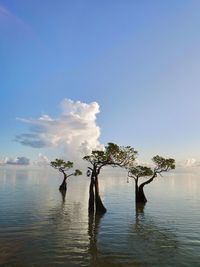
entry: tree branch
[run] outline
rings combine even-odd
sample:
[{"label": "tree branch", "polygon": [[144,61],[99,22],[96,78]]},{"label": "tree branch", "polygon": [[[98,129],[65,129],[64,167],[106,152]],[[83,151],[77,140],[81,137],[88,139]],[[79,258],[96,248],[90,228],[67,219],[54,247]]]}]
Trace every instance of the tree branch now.
[{"label": "tree branch", "polygon": [[67,175],[67,178],[74,175],[74,173],[70,173],[72,174]]},{"label": "tree branch", "polygon": [[130,176],[130,172],[128,172],[128,177],[133,178],[135,181],[139,179],[135,176],[131,175]]},{"label": "tree branch", "polygon": [[153,176],[145,182],[140,185],[139,187],[142,188],[147,184],[151,183],[157,175],[157,174],[158,173],[154,172]]}]

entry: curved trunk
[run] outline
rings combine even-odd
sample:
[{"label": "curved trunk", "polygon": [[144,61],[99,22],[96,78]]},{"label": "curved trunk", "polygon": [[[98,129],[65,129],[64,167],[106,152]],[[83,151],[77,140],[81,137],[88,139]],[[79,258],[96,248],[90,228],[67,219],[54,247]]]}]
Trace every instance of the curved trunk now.
[{"label": "curved trunk", "polygon": [[144,205],[147,201],[146,197],[145,196],[143,188],[143,187],[145,187],[140,185],[138,189],[138,192],[137,201],[135,202],[140,203],[144,203]]},{"label": "curved trunk", "polygon": [[66,179],[67,181],[67,176],[63,171],[64,178],[62,183],[59,188],[60,191],[66,191],[67,190],[67,186]]},{"label": "curved trunk", "polygon": [[141,203],[145,204],[147,201],[147,200],[144,193],[144,186],[152,182],[157,175],[157,174],[158,173],[154,172],[153,176],[145,182],[139,185],[141,186],[138,186],[138,180],[135,181],[136,185],[135,184],[136,188],[135,190],[136,192],[136,203]]},{"label": "curved trunk", "polygon": [[147,201],[147,200],[144,193],[143,189],[143,185],[138,186],[138,181],[135,181],[135,199],[136,203],[141,203],[145,204]]},{"label": "curved trunk", "polygon": [[89,190],[89,196],[88,209],[89,213],[94,213],[94,180],[93,175],[91,178]]},{"label": "curved trunk", "polygon": [[99,190],[98,176],[96,174],[95,181],[95,201],[96,209],[96,213],[104,213],[106,212],[106,208],[104,206],[100,197]]}]

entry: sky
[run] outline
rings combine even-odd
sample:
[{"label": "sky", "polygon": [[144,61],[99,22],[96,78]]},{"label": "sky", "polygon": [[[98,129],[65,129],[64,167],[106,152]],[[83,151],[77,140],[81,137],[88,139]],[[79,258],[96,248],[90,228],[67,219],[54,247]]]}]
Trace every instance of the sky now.
[{"label": "sky", "polygon": [[70,156],[76,152],[87,153],[93,148],[100,148],[108,142],[114,142],[120,145],[130,145],[139,151],[139,157],[145,161],[157,154],[174,158],[178,161],[185,161],[188,165],[200,163],[200,102],[200,31],[200,0],[170,0],[166,1],[150,0],[104,0],[100,1],[64,0],[0,0],[0,123],[1,127],[0,138],[0,159],[15,164],[25,163],[29,160],[53,158],[63,155]]}]

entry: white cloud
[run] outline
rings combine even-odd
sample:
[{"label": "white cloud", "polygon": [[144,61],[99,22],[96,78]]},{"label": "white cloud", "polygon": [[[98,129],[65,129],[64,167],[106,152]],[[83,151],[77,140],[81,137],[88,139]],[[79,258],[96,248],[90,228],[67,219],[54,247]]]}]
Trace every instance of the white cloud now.
[{"label": "white cloud", "polygon": [[50,161],[46,156],[39,152],[38,157],[36,160],[32,161],[29,158],[25,157],[14,157],[16,158],[9,157],[5,157],[1,159],[0,160],[0,166],[13,165],[33,166],[49,166]]},{"label": "white cloud", "polygon": [[66,158],[76,158],[78,153],[81,157],[82,156],[91,152],[92,149],[100,149],[103,147],[98,140],[100,135],[100,129],[96,123],[96,114],[100,112],[98,102],[93,102],[88,104],[78,101],[73,101],[69,99],[65,99],[60,103],[61,111],[61,115],[57,118],[53,118],[48,115],[44,115],[37,119],[17,119],[23,122],[31,125],[29,133],[23,133],[16,136],[16,141],[24,145],[36,148],[55,147],[53,148],[59,147],[64,149],[65,155],[70,155]]},{"label": "white cloud", "polygon": [[194,158],[189,158],[191,159],[187,159],[185,163],[185,166],[188,167],[195,167],[200,166],[200,162],[198,161]]},{"label": "white cloud", "polygon": [[187,158],[189,159],[179,161],[176,163],[176,167],[178,168],[189,169],[193,167],[199,167],[200,165],[200,161],[198,159],[192,158]]},{"label": "white cloud", "polygon": [[50,162],[50,161],[47,156],[43,155],[44,154],[39,153],[38,158],[37,160],[33,162],[33,165],[42,166],[48,166]]},{"label": "white cloud", "polygon": [[1,165],[28,165],[30,164],[30,160],[26,157],[22,157],[10,158],[6,157],[1,163]]}]

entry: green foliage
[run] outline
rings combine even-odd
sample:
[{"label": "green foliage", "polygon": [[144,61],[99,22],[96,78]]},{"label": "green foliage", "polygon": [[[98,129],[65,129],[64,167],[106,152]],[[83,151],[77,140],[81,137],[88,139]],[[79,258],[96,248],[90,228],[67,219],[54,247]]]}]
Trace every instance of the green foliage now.
[{"label": "green foliage", "polygon": [[[50,164],[53,168],[57,169],[61,172],[64,173],[70,169],[73,168],[73,162],[69,161],[66,162],[62,159],[55,159],[55,161],[51,161]],[[78,169],[77,168],[74,172],[66,176],[68,177],[73,175],[76,176],[82,175],[82,172]]]},{"label": "green foliage", "polygon": [[90,155],[85,156],[83,159],[89,162],[93,165],[96,165],[96,167],[101,167],[106,165],[117,166],[125,167],[127,165],[132,161],[134,161],[137,154],[137,150],[136,152],[133,147],[128,146],[124,147],[113,143],[108,143],[108,145],[106,146],[104,151],[97,150],[93,150]]},{"label": "green foliage", "polygon": [[107,156],[104,151],[93,150],[91,153],[91,155],[85,156],[83,159],[92,163],[103,162],[108,160]]},{"label": "green foliage", "polygon": [[78,169],[76,169],[74,173],[74,176],[77,176],[82,175],[82,172]]},{"label": "green foliage", "polygon": [[113,162],[118,164],[122,166],[123,167],[127,165],[131,162],[135,161],[136,155],[137,155],[137,151],[136,151],[130,146],[119,146],[113,143],[108,143],[108,145],[106,147],[105,153],[110,157]]},{"label": "green foliage", "polygon": [[139,166],[131,167],[129,170],[129,177],[137,178],[141,177],[152,176],[153,174],[153,172],[151,168],[145,166],[137,165]]},{"label": "green foliage", "polygon": [[156,166],[156,170],[159,171],[166,171],[170,170],[175,169],[175,160],[171,158],[166,159],[158,155],[157,155],[155,156],[154,156],[152,160]]},{"label": "green foliage", "polygon": [[69,170],[67,169],[73,168],[73,162],[69,161],[66,162],[62,159],[55,159],[55,161],[51,161],[50,164],[53,168],[63,170],[63,171],[65,170]]},{"label": "green foliage", "polygon": [[156,156],[154,156],[152,160],[154,162],[155,166],[156,167],[152,168],[144,166],[139,165],[135,166],[128,166],[128,177],[134,178],[136,180],[141,177],[151,177],[150,179],[154,178],[159,174],[161,175],[162,172],[165,172],[175,169],[175,160],[171,158],[164,158],[158,155]]}]

